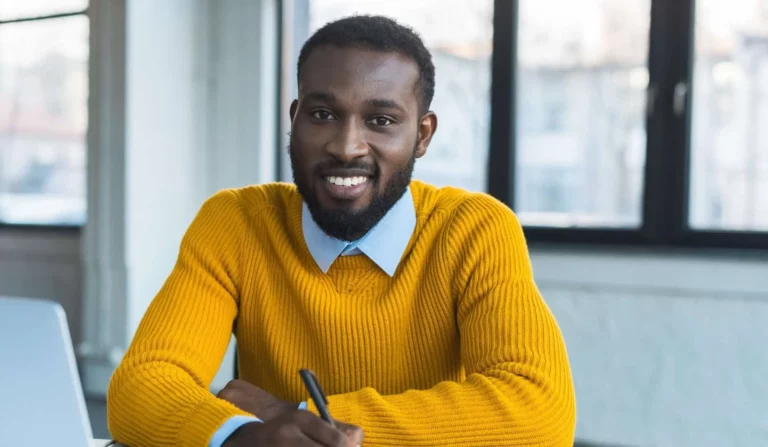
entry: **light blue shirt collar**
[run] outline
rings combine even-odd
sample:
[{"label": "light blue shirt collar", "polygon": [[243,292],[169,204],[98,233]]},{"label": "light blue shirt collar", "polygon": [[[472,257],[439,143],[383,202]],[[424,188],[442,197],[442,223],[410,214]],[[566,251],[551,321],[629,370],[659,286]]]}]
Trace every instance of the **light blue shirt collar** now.
[{"label": "light blue shirt collar", "polygon": [[305,241],[312,256],[323,273],[327,273],[334,261],[340,256],[359,254],[364,254],[390,276],[394,274],[416,226],[416,212],[411,191],[409,187],[405,193],[375,226],[361,238],[352,242],[342,241],[331,237],[321,230],[312,218],[306,203],[302,206],[302,227]]}]

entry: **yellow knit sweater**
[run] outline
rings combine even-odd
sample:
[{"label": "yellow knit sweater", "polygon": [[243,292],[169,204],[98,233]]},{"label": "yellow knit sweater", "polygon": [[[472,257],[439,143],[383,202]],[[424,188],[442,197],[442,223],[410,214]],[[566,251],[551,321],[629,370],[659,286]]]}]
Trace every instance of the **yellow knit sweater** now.
[{"label": "yellow knit sweater", "polygon": [[183,238],[177,264],[147,311],[127,353],[112,378],[108,393],[108,420],[112,436],[131,447],[154,446],[206,447],[214,432],[231,416],[245,413],[210,393],[208,388],[222,360],[233,330],[238,342],[241,378],[262,387],[281,398],[297,402],[308,398],[297,371],[305,366],[314,370],[329,397],[331,414],[337,419],[364,427],[367,446],[572,446],[575,426],[575,398],[566,350],[558,326],[535,286],[522,230],[512,211],[489,196],[448,188],[438,189],[415,180],[411,185],[417,216],[416,228],[393,278],[388,276],[364,255],[340,257],[324,275],[315,263],[303,239],[300,196],[292,185],[274,184],[221,191],[206,201]]}]

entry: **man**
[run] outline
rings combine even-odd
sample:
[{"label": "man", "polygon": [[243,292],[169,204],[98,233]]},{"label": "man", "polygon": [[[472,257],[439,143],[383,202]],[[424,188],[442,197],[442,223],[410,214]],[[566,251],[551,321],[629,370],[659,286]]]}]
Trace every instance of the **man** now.
[{"label": "man", "polygon": [[[295,185],[271,184],[221,191],[206,201],[182,240],[177,265],[150,306],[125,357],[112,378],[108,395],[109,425],[114,438],[130,446],[256,447],[261,446],[338,446],[363,445],[474,446],[572,446],[575,420],[574,392],[566,351],[558,326],[536,288],[521,227],[510,209],[487,195],[450,188],[439,189],[411,179],[415,160],[424,155],[437,128],[437,117],[429,108],[434,90],[434,67],[429,53],[417,34],[385,17],[355,16],[328,24],[306,41],[298,61],[299,98],[291,105],[292,128],[290,153]],[[234,332],[238,342],[240,381],[233,381],[216,397],[207,390]],[[334,427],[322,421],[297,372],[303,367],[314,371],[328,396],[330,414],[343,423]]]}]

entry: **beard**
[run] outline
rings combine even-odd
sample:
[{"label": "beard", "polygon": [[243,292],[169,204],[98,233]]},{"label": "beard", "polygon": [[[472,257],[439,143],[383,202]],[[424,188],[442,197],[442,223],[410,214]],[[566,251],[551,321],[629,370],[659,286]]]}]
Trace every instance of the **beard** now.
[{"label": "beard", "polygon": [[[399,200],[404,194],[410,184],[415,164],[415,146],[412,156],[404,167],[395,173],[381,191],[379,171],[375,165],[358,162],[345,163],[331,161],[317,166],[310,171],[303,166],[300,157],[301,150],[297,152],[291,142],[288,146],[294,183],[306,204],[314,221],[323,232],[336,239],[347,241],[354,241],[362,237],[376,225]],[[312,180],[318,176],[316,172],[334,168],[346,169],[361,168],[374,173],[373,177],[368,180],[372,185],[374,196],[370,204],[363,209],[357,210],[338,208],[328,208],[323,206],[318,199],[316,190],[312,185]]]}]

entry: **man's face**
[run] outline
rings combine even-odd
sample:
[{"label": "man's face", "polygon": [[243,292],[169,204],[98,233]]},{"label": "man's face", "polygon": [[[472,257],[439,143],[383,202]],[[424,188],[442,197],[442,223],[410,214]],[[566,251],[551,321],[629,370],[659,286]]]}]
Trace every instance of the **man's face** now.
[{"label": "man's face", "polygon": [[292,129],[289,149],[294,180],[315,221],[328,234],[341,240],[356,240],[371,229],[402,196],[410,182],[415,160],[424,154],[438,122],[432,112],[420,117],[418,95],[419,70],[415,62],[400,54],[360,49],[323,46],[314,50],[304,64],[299,81],[299,97],[291,106]]}]

